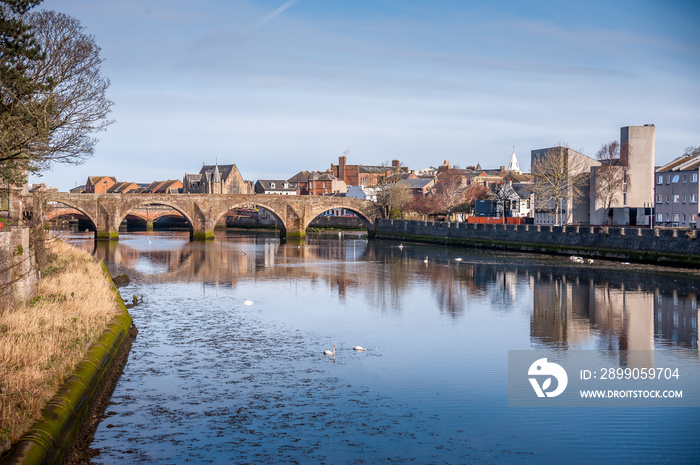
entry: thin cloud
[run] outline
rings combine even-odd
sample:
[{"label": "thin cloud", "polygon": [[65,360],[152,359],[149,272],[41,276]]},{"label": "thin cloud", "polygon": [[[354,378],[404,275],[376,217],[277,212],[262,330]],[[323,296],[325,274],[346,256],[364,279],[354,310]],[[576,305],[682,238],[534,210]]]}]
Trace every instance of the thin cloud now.
[{"label": "thin cloud", "polygon": [[291,7],[299,1],[297,0],[289,0],[274,10],[263,18],[257,23],[245,32],[249,34],[259,29]]}]

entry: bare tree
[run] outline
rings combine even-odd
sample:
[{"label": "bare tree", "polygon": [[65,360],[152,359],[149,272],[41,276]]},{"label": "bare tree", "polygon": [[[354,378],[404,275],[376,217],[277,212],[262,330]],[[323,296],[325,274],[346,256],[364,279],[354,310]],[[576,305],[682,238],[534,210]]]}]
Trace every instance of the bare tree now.
[{"label": "bare tree", "polygon": [[465,178],[457,169],[449,169],[439,174],[436,191],[436,199],[441,210],[446,212],[449,220],[453,210],[456,206],[464,203],[464,193],[466,189],[466,183]]},{"label": "bare tree", "polygon": [[79,163],[92,155],[97,141],[92,134],[103,130],[114,121],[106,119],[112,104],[105,94],[110,82],[100,74],[100,66],[103,61],[93,36],[85,34],[84,29],[78,20],[67,15],[51,11],[42,11],[26,14],[25,22],[33,28],[35,40],[45,56],[44,60],[30,62],[27,73],[33,82],[46,83],[23,104],[24,125],[15,128],[16,146],[14,150],[2,153],[3,162],[15,163],[30,171],[38,171],[55,163]]},{"label": "bare tree", "polygon": [[685,151],[684,155],[696,156],[700,155],[700,146],[690,146],[685,149]]},{"label": "bare tree", "polygon": [[562,204],[567,205],[567,218],[571,218],[571,205],[582,196],[584,187],[588,182],[590,169],[592,160],[585,156],[564,146],[560,146],[533,152],[531,171],[534,178],[533,191],[535,195],[536,208],[540,210],[550,210],[554,211],[555,224],[559,225],[561,221],[560,214]]},{"label": "bare tree", "polygon": [[377,192],[377,203],[381,208],[384,218],[390,218],[393,212],[400,212],[401,218],[403,218],[404,212],[411,201],[412,201],[413,197],[410,191],[407,187],[400,184],[384,184]]},{"label": "bare tree", "polygon": [[[593,187],[596,197],[602,201],[602,205],[605,210],[610,209],[617,199],[624,195],[630,183],[630,177],[628,171],[628,163],[627,150],[624,150],[616,140],[607,144],[602,145],[596,156],[601,165],[595,172],[595,184]],[[624,204],[621,200],[620,205]]]},{"label": "bare tree", "polygon": [[517,195],[514,190],[510,181],[494,184],[491,189],[491,194],[498,202],[502,208],[502,221],[505,225],[506,221],[506,204],[511,201],[517,198]]}]

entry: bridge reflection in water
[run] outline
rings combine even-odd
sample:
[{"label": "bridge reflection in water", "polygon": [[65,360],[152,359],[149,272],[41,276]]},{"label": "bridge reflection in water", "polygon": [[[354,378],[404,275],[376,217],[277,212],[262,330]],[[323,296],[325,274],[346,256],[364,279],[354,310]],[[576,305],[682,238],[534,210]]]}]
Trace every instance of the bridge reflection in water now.
[{"label": "bridge reflection in water", "polygon": [[[116,242],[76,241],[112,267],[141,282],[197,282],[236,287],[239,282],[255,279],[294,279],[323,283],[344,299],[349,288],[362,289],[368,302],[381,313],[400,313],[405,305],[406,291],[418,280],[429,283],[433,298],[441,313],[453,319],[461,319],[476,306],[486,305],[494,311],[506,313],[523,311],[523,298],[531,303],[525,306],[530,315],[530,341],[536,347],[617,350],[653,350],[656,345],[690,348],[697,357],[698,341],[698,298],[696,280],[677,280],[674,276],[650,273],[621,273],[619,264],[597,264],[595,268],[576,266],[566,259],[470,252],[464,249],[440,248],[416,244],[400,249],[395,242],[372,240],[349,234],[309,236],[307,240],[283,242],[274,234],[233,232],[221,232],[218,240],[206,243],[190,242],[186,233],[166,233],[159,235],[131,234]],[[653,360],[640,360],[628,362],[645,366]],[[357,266],[378,261],[384,266]]]}]

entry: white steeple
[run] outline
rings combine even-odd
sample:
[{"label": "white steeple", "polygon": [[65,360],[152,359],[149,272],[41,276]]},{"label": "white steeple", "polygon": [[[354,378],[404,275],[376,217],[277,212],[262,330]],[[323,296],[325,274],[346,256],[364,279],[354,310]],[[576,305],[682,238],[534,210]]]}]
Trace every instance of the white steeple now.
[{"label": "white steeple", "polygon": [[522,172],[519,166],[516,155],[514,150],[514,146],[513,145],[513,150],[508,167],[507,171],[512,171],[517,173],[518,174],[522,174]]}]

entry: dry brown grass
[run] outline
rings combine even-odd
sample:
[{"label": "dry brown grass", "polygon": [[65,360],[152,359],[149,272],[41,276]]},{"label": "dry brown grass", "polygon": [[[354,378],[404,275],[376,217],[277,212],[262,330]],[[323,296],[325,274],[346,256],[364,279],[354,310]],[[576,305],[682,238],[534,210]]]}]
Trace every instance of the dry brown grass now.
[{"label": "dry brown grass", "polygon": [[49,260],[42,279],[38,283],[37,295],[28,305],[10,310],[0,315],[0,444],[7,437],[13,442],[19,439],[39,417],[41,411],[85,354],[90,345],[98,339],[118,311],[110,285],[99,264],[86,252],[75,249],[57,240],[52,240],[49,246]]}]

